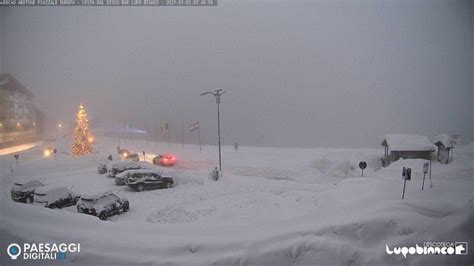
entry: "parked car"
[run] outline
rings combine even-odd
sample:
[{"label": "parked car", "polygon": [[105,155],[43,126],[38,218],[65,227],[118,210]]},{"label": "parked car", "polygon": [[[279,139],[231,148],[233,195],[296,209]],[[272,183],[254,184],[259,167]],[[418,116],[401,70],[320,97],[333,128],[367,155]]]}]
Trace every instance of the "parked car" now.
[{"label": "parked car", "polygon": [[61,208],[70,206],[75,205],[78,201],[80,197],[79,195],[75,193],[69,188],[65,186],[57,185],[46,185],[48,186],[43,186],[36,189],[34,193],[34,204],[42,206],[49,208]]},{"label": "parked car", "polygon": [[159,155],[154,158],[153,159],[153,164],[163,166],[173,166],[176,162],[176,158],[174,155],[170,154],[161,154],[163,155]]},{"label": "parked car", "polygon": [[11,190],[11,197],[13,201],[28,203],[28,204],[33,203],[34,199],[34,193],[37,188],[44,186],[45,185],[41,182],[37,180],[34,180],[23,183],[14,183],[14,185]]},{"label": "parked car", "polygon": [[125,183],[131,188],[137,191],[141,191],[150,189],[167,188],[171,188],[175,181],[170,177],[166,177],[159,174],[151,170],[145,171],[138,171],[131,173],[129,177],[125,179]]},{"label": "parked car", "polygon": [[98,167],[98,174],[103,174],[107,173],[107,164],[103,163],[100,163]]},{"label": "parked car", "polygon": [[77,209],[79,213],[83,213],[99,217],[99,219],[103,220],[107,220],[108,217],[119,214],[123,212],[127,212],[129,209],[129,202],[127,198],[123,197],[121,198],[112,192],[108,191],[104,192],[90,195],[82,195],[77,205]]},{"label": "parked car", "polygon": [[104,161],[100,163],[98,167],[98,174],[103,174],[107,173],[107,165],[108,161]]},{"label": "parked car", "polygon": [[145,168],[140,168],[142,169],[131,170],[127,170],[120,173],[115,176],[115,181],[116,185],[126,185],[126,180],[132,177],[134,178],[138,178],[144,175],[144,174],[155,173],[157,172],[153,170]]},{"label": "parked car", "polygon": [[108,176],[113,177],[115,177],[117,174],[122,172],[126,170],[136,169],[140,169],[141,167],[142,166],[138,163],[133,161],[111,161],[108,165],[107,163],[107,168]]},{"label": "parked car", "polygon": [[132,161],[137,162],[140,160],[139,155],[136,153],[132,153],[124,155],[124,160],[128,160]]},{"label": "parked car", "polygon": [[126,170],[120,173],[115,176],[115,184],[120,186],[121,185],[125,185],[125,180],[130,177],[131,173],[133,173],[135,171],[140,171],[138,170]]}]

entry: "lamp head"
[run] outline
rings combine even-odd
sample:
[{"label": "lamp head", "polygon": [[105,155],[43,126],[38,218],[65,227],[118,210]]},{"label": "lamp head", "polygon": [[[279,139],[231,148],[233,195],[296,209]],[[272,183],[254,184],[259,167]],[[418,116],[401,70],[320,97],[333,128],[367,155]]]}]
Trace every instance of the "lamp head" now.
[{"label": "lamp head", "polygon": [[208,94],[213,94],[213,93],[209,91],[204,91],[206,92],[201,92],[200,95],[202,96]]}]

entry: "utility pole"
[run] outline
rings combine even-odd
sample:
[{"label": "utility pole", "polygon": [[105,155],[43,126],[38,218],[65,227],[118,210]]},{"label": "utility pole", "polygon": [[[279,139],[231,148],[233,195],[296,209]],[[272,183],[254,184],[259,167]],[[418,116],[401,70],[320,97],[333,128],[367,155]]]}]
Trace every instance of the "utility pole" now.
[{"label": "utility pole", "polygon": [[199,95],[203,96],[202,95],[210,94],[214,96],[216,101],[217,107],[217,112],[218,136],[218,141],[219,159],[219,171],[222,171],[221,162],[221,146],[220,127],[220,104],[221,100],[220,99],[223,93],[224,95],[225,91],[221,89],[217,89],[213,92],[209,91],[203,92]]}]

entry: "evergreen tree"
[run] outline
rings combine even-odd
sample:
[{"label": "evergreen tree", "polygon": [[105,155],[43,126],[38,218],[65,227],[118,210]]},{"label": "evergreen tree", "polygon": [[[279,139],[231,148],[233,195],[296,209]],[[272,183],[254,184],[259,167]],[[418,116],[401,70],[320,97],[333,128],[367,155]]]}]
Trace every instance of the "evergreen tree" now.
[{"label": "evergreen tree", "polygon": [[83,105],[81,104],[78,112],[76,115],[76,125],[73,132],[72,137],[72,155],[77,156],[85,155],[91,153],[93,149],[91,144],[92,140],[92,136],[90,135],[89,128],[88,118],[87,113]]}]

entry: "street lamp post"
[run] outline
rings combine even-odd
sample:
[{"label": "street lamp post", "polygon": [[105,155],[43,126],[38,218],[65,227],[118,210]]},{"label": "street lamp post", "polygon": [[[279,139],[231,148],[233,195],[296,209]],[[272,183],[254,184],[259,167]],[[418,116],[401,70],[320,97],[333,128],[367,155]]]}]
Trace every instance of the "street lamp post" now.
[{"label": "street lamp post", "polygon": [[58,123],[57,126],[57,133],[56,138],[57,140],[60,136],[62,127],[63,126],[62,123]]},{"label": "street lamp post", "polygon": [[217,106],[217,114],[218,134],[218,139],[219,159],[219,171],[222,171],[221,162],[221,147],[220,128],[220,105],[221,99],[220,101],[221,95],[225,93],[225,91],[221,89],[217,89],[213,91],[215,92],[208,91],[202,92],[200,95],[212,94],[215,97]]}]

